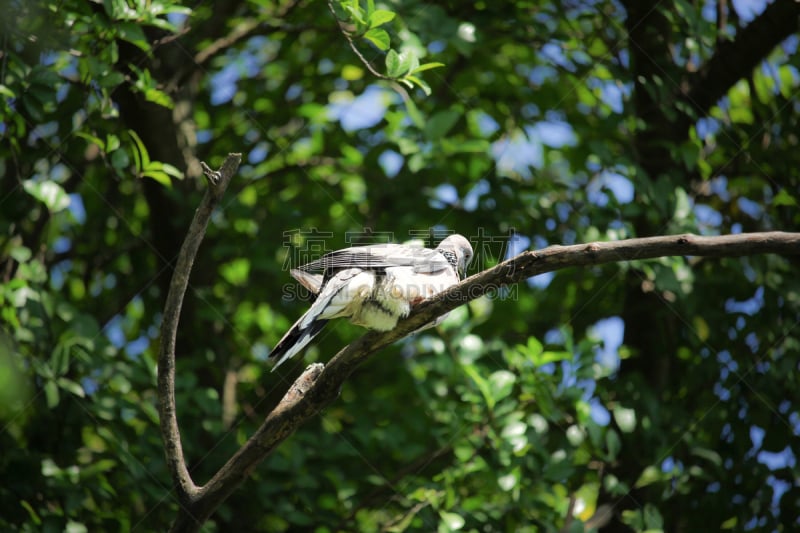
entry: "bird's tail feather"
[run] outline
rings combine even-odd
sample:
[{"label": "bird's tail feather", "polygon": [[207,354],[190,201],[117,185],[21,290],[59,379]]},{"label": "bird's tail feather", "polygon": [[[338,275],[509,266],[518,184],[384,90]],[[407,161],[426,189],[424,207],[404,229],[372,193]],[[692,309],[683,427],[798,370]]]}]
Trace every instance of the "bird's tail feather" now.
[{"label": "bird's tail feather", "polygon": [[315,320],[310,324],[304,328],[299,327],[302,319],[289,330],[273,349],[268,357],[271,359],[277,359],[271,370],[272,372],[285,361],[293,356],[305,347],[322,329],[328,321],[327,319],[321,319]]},{"label": "bird's tail feather", "polygon": [[324,278],[322,275],[314,274],[297,269],[291,269],[290,274],[303,286],[310,292],[313,298],[314,300],[320,292],[323,284]]}]

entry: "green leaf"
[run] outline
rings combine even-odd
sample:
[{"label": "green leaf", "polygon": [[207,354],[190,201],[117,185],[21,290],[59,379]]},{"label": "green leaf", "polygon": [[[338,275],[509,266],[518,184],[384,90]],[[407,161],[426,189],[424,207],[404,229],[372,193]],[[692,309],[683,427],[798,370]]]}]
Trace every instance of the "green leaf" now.
[{"label": "green leaf", "polygon": [[28,82],[32,85],[38,85],[51,91],[54,91],[56,85],[60,82],[60,78],[57,72],[45,66],[37,65],[30,71],[30,75],[28,77]]},{"label": "green leaf", "polygon": [[676,187],[674,191],[675,199],[675,208],[673,216],[674,220],[681,221],[689,217],[691,210],[691,204],[688,195],[683,187]]},{"label": "green leaf", "polygon": [[368,40],[374,44],[379,50],[385,51],[389,49],[390,45],[390,39],[389,35],[385,30],[378,28],[373,28],[368,31],[364,34],[364,38]]},{"label": "green leaf", "polygon": [[9,254],[13,259],[19,263],[24,263],[28,261],[32,256],[32,251],[28,247],[21,245],[13,246]]},{"label": "green leaf", "polygon": [[156,161],[151,161],[145,169],[145,172],[155,171],[164,173],[174,178],[179,179],[183,179],[183,173],[175,167],[167,163],[160,162]]},{"label": "green leaf", "polygon": [[625,433],[630,433],[634,431],[636,427],[636,414],[634,410],[617,405],[613,409],[614,418],[621,431]]},{"label": "green leaf", "polygon": [[568,360],[572,360],[572,355],[570,352],[562,351],[544,351],[541,353],[533,357],[532,362],[537,366],[542,366],[551,363]]},{"label": "green leaf", "polygon": [[137,68],[135,65],[130,65],[131,70],[137,75],[133,85],[136,89],[144,95],[145,99],[169,109],[173,108],[174,104],[171,98],[164,92],[159,89],[149,70]]},{"label": "green leaf", "polygon": [[489,382],[481,376],[474,365],[467,365],[463,367],[464,372],[471,378],[478,388],[486,403],[490,410],[493,409],[495,403],[494,400]]},{"label": "green leaf", "polygon": [[151,161],[148,152],[141,139],[134,130],[129,130],[128,133],[134,144],[134,148],[133,153],[138,176],[141,177],[148,177],[168,187],[172,187],[170,178],[183,179],[183,173],[171,164],[155,161]]},{"label": "green leaf", "polygon": [[[425,123],[423,117],[412,98],[404,98],[404,103],[409,117],[415,126],[420,129],[424,129]],[[406,154],[411,153],[405,149],[404,151],[401,145],[401,153]],[[418,147],[414,144],[414,151],[418,151]]]},{"label": "green leaf", "polygon": [[651,533],[662,532],[663,530],[663,519],[659,511],[654,505],[647,503],[643,509],[643,514],[646,531]]},{"label": "green leaf", "polygon": [[98,85],[102,88],[107,89],[111,89],[115,88],[124,82],[125,78],[123,74],[119,72],[115,71],[109,71],[108,73],[98,78]]},{"label": "green leaf", "polygon": [[172,184],[169,176],[167,173],[157,170],[150,170],[141,172],[140,177],[148,177],[156,181],[169,188],[171,188]]},{"label": "green leaf", "polygon": [[248,279],[250,271],[250,260],[246,258],[239,258],[220,266],[220,275],[228,282],[233,285],[241,286],[245,285]]},{"label": "green leaf", "polygon": [[426,137],[430,140],[438,140],[445,136],[454,126],[461,116],[461,112],[452,109],[438,112],[433,115],[425,125],[425,129]]},{"label": "green leaf", "polygon": [[457,139],[444,138],[440,141],[442,144],[442,149],[451,153],[464,153],[483,154],[487,153],[491,146],[487,139],[475,139],[463,140],[459,138]]},{"label": "green leaf", "polygon": [[151,87],[144,90],[144,95],[146,100],[166,108],[171,109],[174,107],[174,103],[170,97],[164,92],[155,88]]},{"label": "green leaf", "polygon": [[364,75],[364,70],[358,66],[354,65],[344,65],[341,75],[344,80],[351,81],[362,79]]},{"label": "green leaf", "polygon": [[699,457],[704,458],[713,464],[718,467],[722,465],[722,459],[719,453],[713,449],[701,447],[695,447],[691,449],[691,453]]},{"label": "green leaf", "polygon": [[150,160],[148,152],[142,140],[134,130],[128,130],[128,134],[133,142],[134,146],[133,152],[137,174],[141,174],[150,164]]},{"label": "green leaf", "polygon": [[106,136],[105,151],[111,153],[112,152],[120,147],[120,141],[118,136],[113,134],[109,134]]},{"label": "green leaf", "polygon": [[489,385],[492,397],[495,403],[508,396],[511,392],[516,381],[516,375],[510,371],[504,370],[497,370],[489,376]]},{"label": "green leaf", "polygon": [[117,465],[117,461],[113,459],[108,458],[104,459],[101,459],[82,469],[80,475],[83,480],[111,470]]},{"label": "green leaf", "polygon": [[465,525],[465,521],[463,517],[458,514],[450,512],[440,512],[440,516],[442,520],[442,525],[446,527],[445,531],[456,531],[461,529]]},{"label": "green leaf", "polygon": [[66,374],[68,370],[70,361],[69,354],[69,346],[61,343],[58,343],[51,354],[50,364],[55,374],[59,376]]},{"label": "green leaf", "polygon": [[79,397],[85,397],[85,392],[82,386],[76,382],[66,378],[61,377],[56,380],[59,387]]},{"label": "green leaf", "polygon": [[568,441],[572,446],[577,447],[581,445],[585,439],[585,434],[581,427],[573,424],[567,428],[565,433]]},{"label": "green leaf", "polygon": [[150,45],[140,25],[134,22],[126,21],[116,24],[117,32],[121,39],[132,44],[146,52],[150,50]]},{"label": "green leaf", "polygon": [[418,85],[422,89],[426,96],[430,96],[432,92],[428,84],[422,80],[414,76],[410,75],[406,75],[403,79]]},{"label": "green leaf", "polygon": [[103,0],[103,6],[107,16],[111,19],[116,20],[121,19],[129,8],[124,0]]},{"label": "green leaf", "polygon": [[411,73],[417,68],[419,67],[419,61],[415,54],[411,50],[407,50],[399,54],[400,60],[400,64],[398,68],[401,74]]},{"label": "green leaf", "polygon": [[401,63],[399,54],[395,50],[391,49],[387,54],[385,59],[385,63],[387,71],[387,76],[394,78],[399,77],[402,73],[400,70]]},{"label": "green leaf", "polygon": [[345,12],[349,14],[353,21],[362,26],[366,25],[366,18],[367,13],[362,9],[357,1],[352,1],[354,2],[344,3],[344,2],[340,4],[342,8]]},{"label": "green leaf", "polygon": [[636,488],[640,488],[656,482],[660,480],[664,477],[659,469],[654,466],[650,465],[645,468],[639,478],[634,485]]},{"label": "green leaf", "polygon": [[49,380],[44,383],[44,389],[46,401],[48,408],[53,409],[58,405],[59,401],[59,391],[58,387],[54,381]]},{"label": "green leaf", "polygon": [[498,484],[502,490],[506,492],[512,490],[516,486],[518,481],[517,477],[514,473],[510,473],[505,475],[500,476],[497,480]]},{"label": "green leaf", "polygon": [[431,63],[426,63],[419,66],[410,71],[412,74],[421,72],[445,66],[445,64],[440,62],[429,62]]},{"label": "green leaf", "polygon": [[781,95],[787,98],[792,98],[792,96],[796,91],[795,73],[796,71],[795,67],[791,65],[781,65],[778,70],[779,88]]},{"label": "green leaf", "polygon": [[41,464],[41,474],[46,477],[54,477],[59,475],[63,471],[58,466],[50,457],[42,459]]},{"label": "green leaf", "polygon": [[757,99],[763,103],[767,103],[771,100],[775,84],[774,77],[765,74],[760,69],[755,71],[752,79]]},{"label": "green leaf", "polygon": [[65,533],[87,533],[88,529],[85,524],[71,520],[69,520],[66,525],[64,529]]},{"label": "green leaf", "polygon": [[379,9],[372,12],[369,16],[369,25],[370,29],[374,28],[391,21],[395,18],[396,14],[393,12],[386,10]]},{"label": "green leaf", "polygon": [[45,118],[45,113],[40,102],[36,98],[30,97],[32,96],[27,93],[22,96],[22,104],[26,110],[36,122],[44,122]]},{"label": "green leaf", "polygon": [[744,106],[739,106],[729,110],[728,114],[732,123],[743,124],[748,125],[753,124],[754,120],[754,116],[751,108]]},{"label": "green leaf", "polygon": [[0,96],[10,99],[16,98],[16,93],[6,85],[0,84]]},{"label": "green leaf", "polygon": [[130,158],[126,150],[119,150],[112,151],[110,161],[112,166],[117,172],[122,173],[130,164]]},{"label": "green leaf", "polygon": [[797,200],[785,189],[781,189],[775,196],[773,200],[773,206],[797,206]]},{"label": "green leaf", "polygon": [[515,420],[510,423],[504,427],[501,433],[501,436],[509,439],[525,435],[527,428],[527,424],[520,420]]},{"label": "green leaf", "polygon": [[27,511],[29,516],[35,525],[40,526],[43,522],[36,512],[31,504],[24,500],[20,501],[20,505]]},{"label": "green leaf", "polygon": [[106,152],[106,143],[101,140],[101,139],[97,137],[81,131],[76,131],[75,136],[82,138],[86,140],[90,143],[94,144],[100,147],[103,152]]},{"label": "green leaf", "polygon": [[57,183],[53,181],[40,181],[27,180],[23,182],[23,187],[26,192],[41,202],[45,204],[51,213],[57,213],[67,208],[70,204],[70,198],[61,186]]}]

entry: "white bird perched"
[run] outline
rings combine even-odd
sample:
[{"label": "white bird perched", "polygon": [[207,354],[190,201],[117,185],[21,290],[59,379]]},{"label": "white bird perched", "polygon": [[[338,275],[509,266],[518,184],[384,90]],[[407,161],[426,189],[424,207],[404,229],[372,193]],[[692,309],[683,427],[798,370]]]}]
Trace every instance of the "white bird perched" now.
[{"label": "white bird perched", "polygon": [[[349,318],[352,323],[374,330],[387,331],[395,327],[399,319],[408,316],[411,306],[444,290],[460,281],[473,257],[472,247],[465,237],[455,234],[444,239],[435,250],[419,246],[383,244],[347,248],[332,252],[290,273],[317,297],[310,308],[290,329],[272,350],[269,357],[277,360],[272,370],[303,349],[321,330],[328,320],[341,317]],[[323,275],[310,273],[314,271],[322,271]]]}]

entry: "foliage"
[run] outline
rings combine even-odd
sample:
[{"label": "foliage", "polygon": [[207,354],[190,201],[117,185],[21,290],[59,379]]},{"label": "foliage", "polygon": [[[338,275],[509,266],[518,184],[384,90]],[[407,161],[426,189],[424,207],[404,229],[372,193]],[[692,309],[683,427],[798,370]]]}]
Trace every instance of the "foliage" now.
[{"label": "foliage", "polygon": [[[536,2],[256,2],[5,1],[4,6],[0,117],[0,424],[0,526],[5,530],[164,530],[177,513],[159,435],[155,391],[157,334],[172,263],[203,189],[199,160],[215,166],[227,152],[244,152],[245,163],[212,223],[193,274],[178,341],[178,413],[192,476],[202,484],[256,428],[306,362],[325,359],[361,333],[355,326],[333,323],[301,360],[270,374],[265,354],[306,306],[287,269],[321,250],[378,240],[433,239],[454,230],[471,237],[478,256],[473,273],[522,248],[682,232],[712,234],[798,228],[798,4],[783,0],[739,14],[729,2]],[[427,531],[580,531],[606,521],[613,530],[741,529],[794,530],[800,513],[800,406],[798,374],[800,281],[796,259],[758,256],[712,260],[672,258],[561,272],[472,301],[437,328],[401,342],[360,368],[335,404],[271,455],[217,512],[208,530]],[[750,31],[770,47],[749,66],[738,44]],[[703,72],[722,60],[733,83]]]}]

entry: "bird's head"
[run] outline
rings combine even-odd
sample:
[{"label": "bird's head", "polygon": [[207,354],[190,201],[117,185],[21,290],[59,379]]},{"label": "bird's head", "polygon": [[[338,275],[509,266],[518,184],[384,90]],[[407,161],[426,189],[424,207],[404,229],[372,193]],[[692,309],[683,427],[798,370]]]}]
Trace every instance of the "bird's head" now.
[{"label": "bird's head", "polygon": [[453,234],[444,239],[437,248],[444,250],[452,251],[456,258],[456,264],[459,277],[463,279],[469,265],[473,258],[473,250],[469,240],[459,234]]}]

